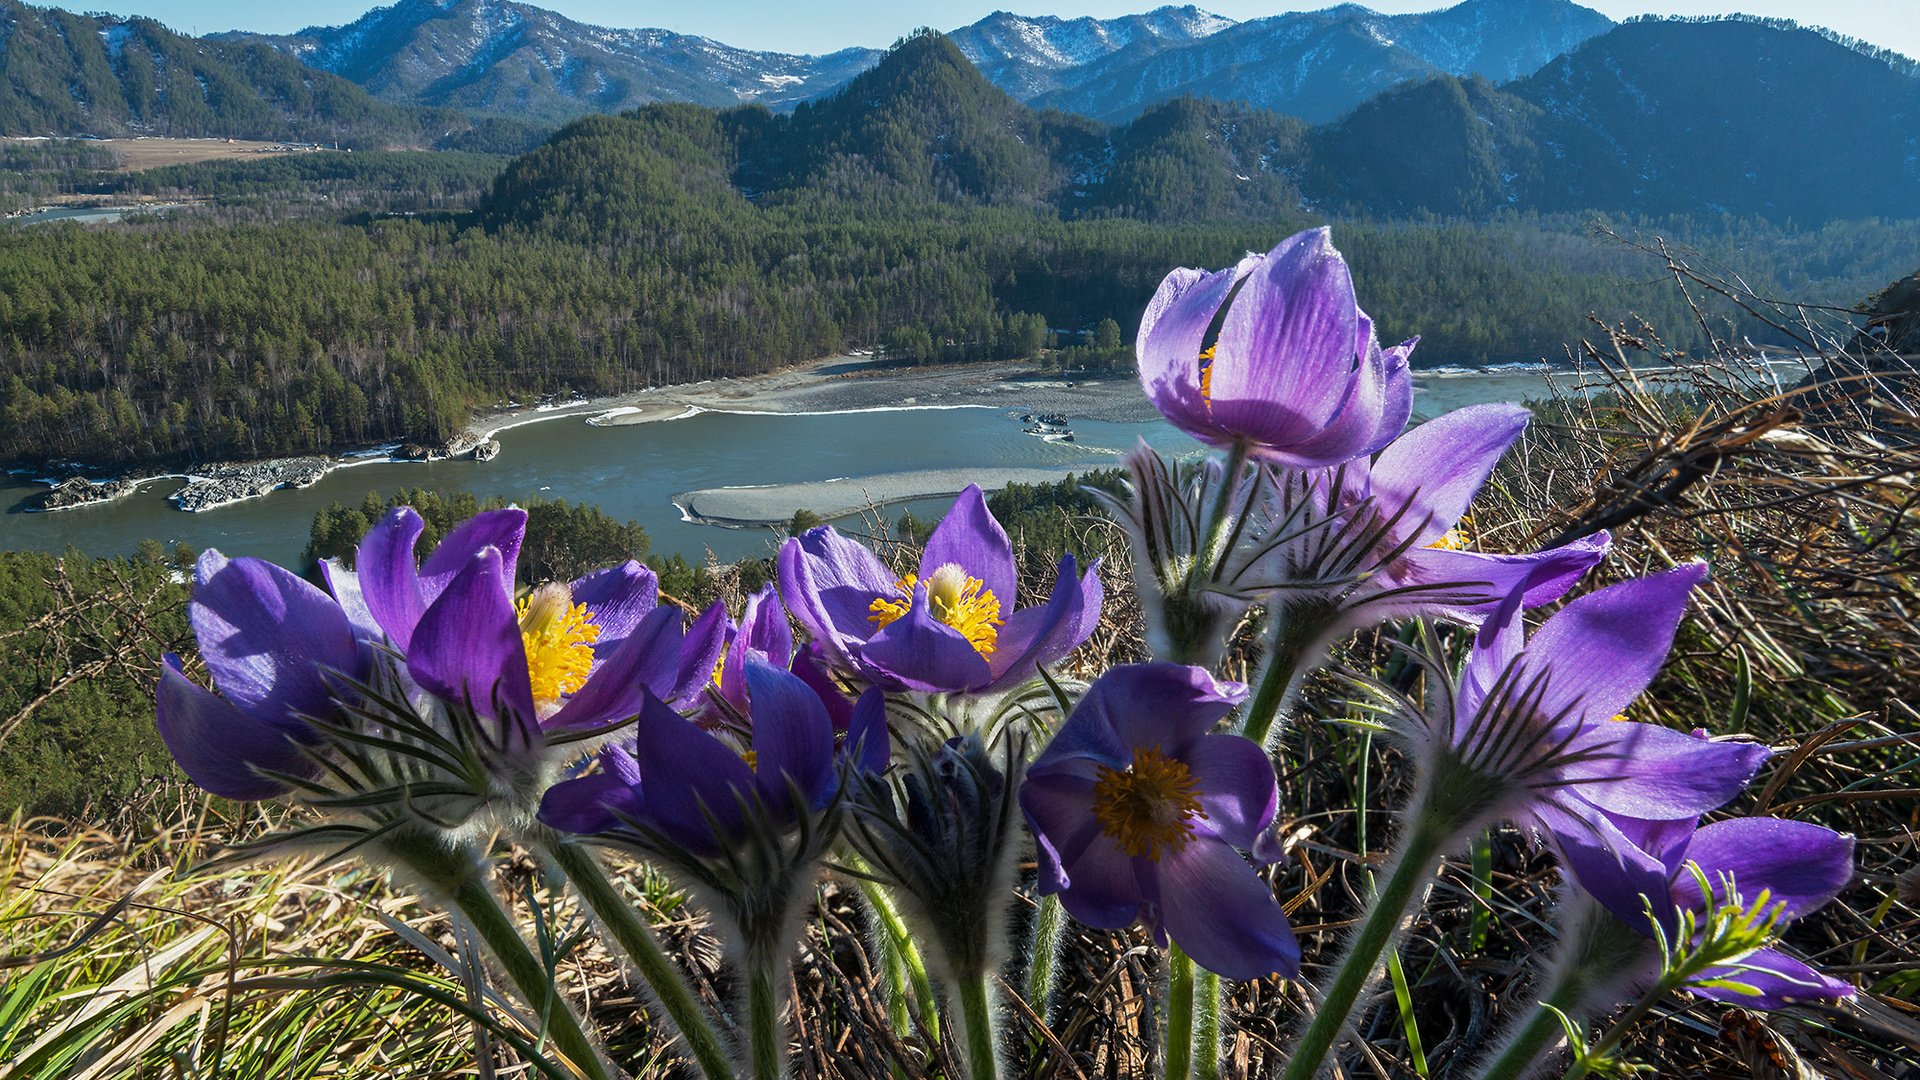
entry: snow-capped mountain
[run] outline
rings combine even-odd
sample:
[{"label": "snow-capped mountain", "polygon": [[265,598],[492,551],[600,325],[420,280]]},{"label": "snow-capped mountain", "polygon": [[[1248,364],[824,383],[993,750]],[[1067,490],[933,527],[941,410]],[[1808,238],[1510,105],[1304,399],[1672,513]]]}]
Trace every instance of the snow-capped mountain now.
[{"label": "snow-capped mountain", "polygon": [[1501,82],[1529,73],[1613,26],[1605,16],[1566,0],[1465,0],[1447,9],[1422,14],[1386,15],[1355,4],[1241,22],[1184,46],[1135,56],[1120,52],[1089,62],[1072,82],[1029,99],[1032,103],[1112,121],[1129,119],[1153,103],[1187,95],[1238,100],[1317,122],[1335,118],[1376,94],[1407,81],[1438,74],[1477,75]]},{"label": "snow-capped mountain", "polygon": [[349,78],[383,99],[397,104],[436,105],[542,121],[560,121],[582,113],[618,111],[657,101],[685,101],[718,106],[752,101],[777,106],[815,96],[842,84],[878,59],[878,50],[850,49],[820,57],[736,49],[711,39],[656,29],[611,29],[576,22],[549,10],[511,0],[401,0],[393,6],[375,9],[345,27],[312,27],[292,35],[227,35],[269,43],[315,67]]},{"label": "snow-capped mountain", "polygon": [[1193,43],[1234,26],[1236,21],[1189,5],[1163,7],[1146,13],[1102,20],[1087,17],[1064,19],[1054,16],[1029,17],[1000,11],[947,35],[990,81],[1022,100],[1078,83],[1091,74],[1096,63],[1124,51],[1137,58]]}]

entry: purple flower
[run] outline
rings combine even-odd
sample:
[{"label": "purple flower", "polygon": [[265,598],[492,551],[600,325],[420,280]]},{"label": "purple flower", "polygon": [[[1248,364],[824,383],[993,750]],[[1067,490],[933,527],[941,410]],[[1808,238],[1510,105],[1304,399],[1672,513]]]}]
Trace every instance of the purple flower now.
[{"label": "purple flower", "polygon": [[[1849,884],[1853,871],[1853,838],[1813,824],[1773,818],[1737,818],[1693,829],[1690,823],[1664,829],[1630,825],[1638,844],[1618,832],[1561,842],[1564,855],[1576,882],[1618,919],[1651,938],[1650,913],[1670,942],[1681,925],[1681,912],[1694,912],[1697,926],[1705,924],[1710,905],[1688,863],[1699,869],[1713,889],[1711,907],[1729,903],[1728,882],[1743,904],[1753,904],[1764,891],[1770,904],[1780,904],[1780,926],[1821,907]],[[1829,977],[1780,950],[1768,946],[1749,955],[1734,966],[1710,969],[1699,978],[1744,984],[1758,991],[1758,996],[1720,986],[1702,985],[1688,988],[1700,996],[1748,1008],[1774,1009],[1799,1001],[1836,999],[1854,994],[1852,985]]]},{"label": "purple flower", "polygon": [[[540,810],[541,821],[564,831],[599,835],[635,827],[646,840],[642,847],[681,851],[696,858],[717,857],[760,829],[784,830],[804,814],[823,809],[838,792],[840,774],[833,727],[824,704],[806,683],[790,673],[759,662],[749,662],[744,675],[754,707],[748,745],[743,749],[728,735],[705,731],[647,694],[631,744],[602,750],[600,773],[558,783],[547,791]],[[846,751],[859,767],[875,772],[886,767],[888,747],[883,700],[876,689],[857,708]]]},{"label": "purple flower", "polygon": [[1163,946],[1170,937],[1200,965],[1226,977],[1241,979],[1297,974],[1300,951],[1273,892],[1236,848],[1262,853],[1277,807],[1277,787],[1270,760],[1256,743],[1212,730],[1246,696],[1243,686],[1217,683],[1203,668],[1169,664],[1114,667],[1096,680],[1031,768],[1020,794],[1021,807],[1037,839],[1041,892],[1060,895],[1064,908],[1083,924],[1116,929],[1141,920]]},{"label": "purple flower", "polygon": [[332,673],[358,680],[366,670],[367,660],[342,609],[323,592],[283,568],[252,558],[229,559],[210,549],[196,565],[196,588],[188,606],[189,620],[220,697],[186,679],[177,656],[166,655],[157,693],[157,724],[164,742],[187,775],[204,790],[233,799],[258,800],[284,793],[286,786],[266,773],[309,775],[314,769],[303,748],[318,740],[302,717],[324,718],[335,712]]},{"label": "purple flower", "polygon": [[749,714],[750,706],[745,670],[750,661],[787,669],[793,665],[795,652],[792,631],[773,586],[769,584],[748,599],[737,626],[729,620],[725,627],[725,648],[715,669],[707,699],[701,703],[700,720],[708,726],[743,720]]},{"label": "purple flower", "polygon": [[[1222,447],[1241,445],[1262,461],[1301,468],[1329,466],[1378,451],[1399,433],[1410,416],[1412,392],[1407,362],[1414,341],[1382,351],[1370,318],[1358,307],[1346,261],[1331,243],[1329,229],[1321,228],[1291,236],[1264,256],[1250,256],[1234,267],[1210,273],[1184,267],[1169,273],[1144,312],[1138,336],[1140,376],[1148,397],[1170,422],[1203,442]],[[1231,296],[1217,340],[1209,347],[1206,334]]]},{"label": "purple flower", "polygon": [[1647,687],[1663,665],[1692,590],[1706,575],[1706,565],[1697,563],[1601,589],[1568,603],[1527,640],[1519,617],[1520,595],[1512,596],[1478,634],[1461,680],[1450,721],[1433,736],[1446,744],[1436,748],[1483,780],[1489,801],[1503,795],[1509,814],[1546,835],[1563,852],[1596,836],[1620,836],[1621,829],[1667,831],[1687,828],[1702,813],[1726,803],[1744,788],[1771,752],[1762,745],[1722,742],[1652,724],[1625,720],[1621,714]]},{"label": "purple flower", "polygon": [[931,535],[917,572],[897,579],[872,552],[823,525],[785,542],[779,557],[780,592],[786,604],[833,664],[879,686],[931,693],[997,691],[1032,677],[1039,666],[1059,661],[1088,637],[1098,620],[1102,594],[1096,566],[1079,576],[1072,556],[1063,557],[1051,596],[1044,605],[1015,610],[1017,582],[1011,545],[977,485],[969,485]]},{"label": "purple flower", "polygon": [[[1603,532],[1558,548],[1516,556],[1464,550],[1457,528],[1501,457],[1525,429],[1530,413],[1515,404],[1489,404],[1459,409],[1400,434],[1371,464],[1362,459],[1349,464],[1340,485],[1347,513],[1364,506],[1373,523],[1358,530],[1368,550],[1348,560],[1370,572],[1340,598],[1340,607],[1350,612],[1365,606],[1369,621],[1426,614],[1477,626],[1517,589],[1522,592],[1521,608],[1531,608],[1560,598],[1607,553],[1611,538]],[[1308,547],[1327,544],[1326,538],[1309,534]]]},{"label": "purple flower", "polygon": [[543,583],[515,601],[515,564],[527,519],[523,510],[484,511],[451,531],[428,558],[416,567],[413,550],[424,525],[415,511],[402,507],[389,512],[362,540],[353,572],[328,564],[329,582],[368,640],[386,639],[404,658],[407,673],[423,689],[449,703],[465,706],[536,746],[543,730],[586,730],[637,715],[648,693],[676,702],[690,702],[708,681],[720,654],[725,612],[716,605],[685,632],[676,608],[657,605],[657,582],[651,570],[634,561],[588,574],[570,583]]}]

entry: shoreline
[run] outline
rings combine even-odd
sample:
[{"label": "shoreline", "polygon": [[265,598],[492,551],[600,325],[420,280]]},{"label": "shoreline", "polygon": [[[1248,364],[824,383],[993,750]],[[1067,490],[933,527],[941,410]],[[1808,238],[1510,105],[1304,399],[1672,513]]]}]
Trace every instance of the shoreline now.
[{"label": "shoreline", "polygon": [[[106,474],[79,463],[52,477],[37,469],[14,470],[49,486],[42,503],[27,512],[64,512],[120,500],[159,480],[181,481],[166,498],[184,512],[204,512],[266,496],[279,489],[308,487],[334,471],[368,464],[447,460],[474,455],[485,462],[498,454],[500,433],[538,423],[572,419],[598,428],[670,422],[710,412],[737,415],[828,415],[963,408],[1011,409],[1114,422],[1147,422],[1159,417],[1132,374],[1049,372],[1021,362],[987,361],[953,365],[901,366],[878,361],[859,350],[760,374],[661,386],[607,396],[479,410],[446,445],[431,447],[389,442],[332,455],[309,455],[140,474]],[[715,496],[714,490],[685,493],[674,500],[688,520],[731,528],[761,527],[771,522],[763,500],[746,512]],[[1477,368],[1449,364],[1415,370],[1415,378],[1443,380],[1537,373],[1578,375],[1576,367],[1537,361],[1500,363]],[[939,497],[941,491],[904,491],[907,476],[931,483],[935,477],[905,472],[862,478],[879,486],[882,497],[850,506],[847,512],[919,498]],[[769,486],[829,495],[824,486],[841,480]],[[709,512],[681,503],[682,498],[704,498]],[[1057,479],[1073,470],[1059,469],[1045,479]],[[976,470],[978,476],[1007,470]],[[775,524],[792,519],[789,510]]]},{"label": "shoreline", "polygon": [[803,508],[831,521],[872,509],[920,499],[956,496],[970,484],[977,484],[985,491],[996,491],[1012,483],[1050,483],[1089,472],[1098,465],[1064,467],[1017,467],[913,470],[864,476],[781,484],[701,489],[676,495],[672,500],[685,522],[732,529],[759,529],[784,526]]},{"label": "shoreline", "polygon": [[1068,377],[1015,362],[986,362],[928,367],[901,367],[879,363],[869,355],[849,352],[766,373],[649,388],[622,394],[476,412],[465,428],[444,446],[428,448],[390,442],[327,456],[311,455],[219,464],[189,471],[100,475],[81,465],[62,476],[35,476],[54,492],[71,492],[60,504],[34,506],[26,512],[60,513],[118,501],[161,479],[183,481],[167,498],[185,513],[205,512],[270,495],[274,490],[309,487],[333,471],[367,464],[449,460],[484,453],[487,461],[499,453],[498,434],[537,423],[575,419],[598,428],[673,421],[711,412],[739,415],[817,415],[926,409],[1022,407],[1099,419],[1148,420],[1158,415],[1130,377]]}]

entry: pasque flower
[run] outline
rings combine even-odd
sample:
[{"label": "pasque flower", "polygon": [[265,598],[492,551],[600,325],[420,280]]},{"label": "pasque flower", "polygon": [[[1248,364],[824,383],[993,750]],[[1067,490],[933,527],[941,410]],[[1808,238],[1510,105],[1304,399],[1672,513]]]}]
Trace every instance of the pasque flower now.
[{"label": "pasque flower", "polygon": [[646,696],[631,741],[601,751],[601,772],[555,784],[544,796],[540,816],[548,825],[572,833],[597,834],[636,828],[646,834],[642,846],[676,849],[700,859],[717,855],[757,832],[778,832],[829,803],[839,791],[841,761],[874,773],[886,768],[889,747],[881,694],[871,690],[854,711],[854,723],[839,751],[829,713],[813,689],[792,673],[752,660],[743,673],[754,707],[748,732],[740,737],[709,731],[685,719],[650,694]]},{"label": "pasque flower", "polygon": [[[1691,821],[1660,828],[1634,822],[1625,823],[1639,843],[1609,843],[1600,837],[1562,840],[1560,846],[1571,873],[1580,886],[1620,921],[1651,938],[1655,925],[1672,942],[1684,912],[1693,912],[1695,925],[1703,925],[1710,907],[1728,903],[1735,893],[1747,905],[1764,896],[1769,905],[1778,905],[1778,925],[1793,921],[1821,907],[1848,885],[1853,873],[1853,838],[1814,824],[1775,818],[1735,818],[1693,828]],[[1728,967],[1707,969],[1688,990],[1700,996],[1755,1009],[1777,1009],[1797,1001],[1836,999],[1854,994],[1851,984],[1831,978],[1778,948],[1764,947]],[[1700,889],[1701,877],[1711,886],[1710,897]],[[1727,985],[1738,983],[1753,994]]]},{"label": "pasque flower", "polygon": [[778,559],[780,591],[785,603],[832,663],[877,686],[930,693],[999,691],[1032,677],[1039,666],[1058,661],[1084,641],[1098,621],[1102,593],[1096,565],[1081,576],[1071,555],[1063,558],[1049,599],[1044,605],[1016,610],[1017,579],[1010,540],[988,509],[981,488],[970,484],[931,535],[917,571],[898,578],[870,551],[825,525],[785,542]]},{"label": "pasque flower", "polygon": [[637,715],[647,693],[676,702],[691,702],[706,684],[720,657],[725,611],[716,605],[684,632],[678,609],[657,604],[657,581],[652,571],[635,561],[594,572],[569,583],[543,583],[515,600],[515,565],[526,523],[524,510],[485,511],[452,530],[418,567],[413,551],[425,523],[408,507],[386,514],[361,541],[354,571],[328,565],[329,582],[367,639],[390,642],[419,688],[495,723],[510,736],[537,746],[542,731],[590,729]]},{"label": "pasque flower", "polygon": [[768,584],[747,599],[739,623],[727,622],[724,631],[725,647],[713,672],[713,679],[699,713],[700,721],[710,725],[744,720],[750,709],[745,672],[746,665],[752,660],[786,670],[794,665],[795,653],[792,631],[773,585]]},{"label": "pasque flower", "polygon": [[1519,616],[1524,598],[1517,591],[1487,623],[1474,643],[1450,711],[1436,718],[1428,750],[1428,770],[1464,770],[1481,784],[1481,798],[1547,836],[1562,850],[1597,836],[1608,844],[1629,843],[1621,829],[1673,828],[1725,803],[1744,788],[1770,753],[1766,747],[1748,743],[1710,741],[1696,734],[1624,719],[1622,714],[1651,682],[1664,663],[1691,592],[1706,577],[1706,565],[1697,563],[1613,585],[1572,601],[1528,639]]},{"label": "pasque flower", "polygon": [[1118,928],[1142,921],[1162,945],[1171,937],[1196,963],[1223,976],[1240,979],[1297,974],[1300,952],[1276,898],[1239,850],[1265,855],[1279,795],[1270,760],[1260,745],[1212,730],[1245,695],[1244,687],[1216,682],[1203,668],[1161,663],[1115,667],[1096,680],[1031,768],[1020,794],[1021,807],[1037,839],[1041,893],[1058,893],[1067,912],[1092,927]]},{"label": "pasque flower", "polygon": [[[1345,259],[1332,245],[1328,228],[1293,235],[1268,252],[1214,273],[1183,267],[1167,275],[1144,313],[1138,335],[1140,377],[1147,395],[1169,421],[1201,441],[1220,447],[1242,446],[1258,460],[1301,468],[1329,466],[1377,451],[1401,431],[1411,413],[1412,388],[1407,363],[1413,341],[1382,351],[1371,320],[1358,306]],[[1226,307],[1216,341],[1206,339],[1224,303]]]},{"label": "pasque flower", "polygon": [[314,770],[306,749],[319,740],[302,718],[332,715],[338,676],[358,680],[369,662],[341,608],[325,593],[278,566],[253,558],[231,559],[209,549],[197,562],[194,594],[188,605],[189,621],[220,697],[186,679],[177,656],[166,656],[157,693],[157,722],[162,739],[188,776],[209,792],[235,799],[258,800],[282,794],[287,786],[269,774],[306,775]]},{"label": "pasque flower", "polygon": [[[1276,544],[1263,562],[1243,575],[1255,591],[1282,592],[1290,600],[1313,598],[1325,606],[1336,630],[1408,615],[1429,615],[1477,626],[1518,588],[1528,609],[1559,598],[1606,554],[1610,538],[1603,532],[1561,547],[1523,554],[1492,554],[1465,549],[1456,529],[1503,455],[1522,433],[1529,419],[1528,410],[1513,404],[1485,404],[1456,410],[1405,431],[1372,460],[1364,458],[1292,480],[1274,481],[1264,516],[1292,523],[1291,537]],[[1311,506],[1289,505],[1307,499]]]}]

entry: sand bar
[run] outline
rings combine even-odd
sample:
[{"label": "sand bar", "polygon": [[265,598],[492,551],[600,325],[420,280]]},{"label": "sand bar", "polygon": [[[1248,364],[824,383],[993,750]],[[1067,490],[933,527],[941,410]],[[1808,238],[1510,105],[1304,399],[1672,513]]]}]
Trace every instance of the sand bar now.
[{"label": "sand bar", "polygon": [[915,470],[854,478],[760,486],[704,489],[676,495],[674,501],[690,521],[732,528],[755,528],[786,525],[800,508],[810,510],[824,519],[843,517],[874,507],[916,499],[955,496],[968,485],[977,483],[985,490],[996,490],[1011,483],[1049,483],[1102,466],[1097,463],[1071,467],[1033,467]]}]

